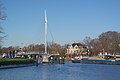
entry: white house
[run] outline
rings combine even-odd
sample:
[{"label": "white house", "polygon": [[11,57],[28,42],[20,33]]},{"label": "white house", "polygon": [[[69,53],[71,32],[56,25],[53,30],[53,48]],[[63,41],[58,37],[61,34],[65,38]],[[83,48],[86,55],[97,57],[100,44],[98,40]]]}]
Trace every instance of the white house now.
[{"label": "white house", "polygon": [[83,44],[79,43],[73,43],[73,44],[68,46],[66,54],[65,53],[66,57],[70,57],[69,58],[76,56],[80,56],[82,54],[86,54],[87,52],[87,46],[86,48]]}]

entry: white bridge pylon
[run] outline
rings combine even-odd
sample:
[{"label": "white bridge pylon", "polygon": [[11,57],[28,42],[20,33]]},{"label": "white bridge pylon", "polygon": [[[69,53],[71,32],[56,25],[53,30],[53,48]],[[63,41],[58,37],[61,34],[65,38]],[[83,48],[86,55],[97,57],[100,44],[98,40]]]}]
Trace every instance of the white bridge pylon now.
[{"label": "white bridge pylon", "polygon": [[47,20],[46,9],[45,11],[45,44],[44,42],[45,47],[45,51],[43,55],[42,56],[43,60],[42,58],[42,63],[49,63],[49,58],[48,60],[49,56],[48,58],[47,47]]}]

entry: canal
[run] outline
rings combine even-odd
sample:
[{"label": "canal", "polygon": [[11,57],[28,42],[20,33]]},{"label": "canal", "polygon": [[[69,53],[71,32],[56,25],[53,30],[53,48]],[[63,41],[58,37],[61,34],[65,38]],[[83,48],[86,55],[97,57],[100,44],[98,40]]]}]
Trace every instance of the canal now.
[{"label": "canal", "polygon": [[64,63],[66,64],[57,64],[39,65],[38,67],[34,66],[24,67],[18,68],[4,69],[0,69],[0,80],[120,80],[120,66],[118,65],[109,65],[93,64],[81,64],[77,63],[79,64],[68,62]]}]

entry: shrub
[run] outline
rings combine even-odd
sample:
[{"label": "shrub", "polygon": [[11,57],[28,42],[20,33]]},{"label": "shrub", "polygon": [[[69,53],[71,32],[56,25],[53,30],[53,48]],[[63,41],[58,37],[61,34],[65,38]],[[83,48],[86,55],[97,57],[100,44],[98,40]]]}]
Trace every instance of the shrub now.
[{"label": "shrub", "polygon": [[36,62],[32,59],[25,59],[19,58],[16,58],[12,59],[0,59],[0,65],[14,65],[27,64],[34,64]]}]

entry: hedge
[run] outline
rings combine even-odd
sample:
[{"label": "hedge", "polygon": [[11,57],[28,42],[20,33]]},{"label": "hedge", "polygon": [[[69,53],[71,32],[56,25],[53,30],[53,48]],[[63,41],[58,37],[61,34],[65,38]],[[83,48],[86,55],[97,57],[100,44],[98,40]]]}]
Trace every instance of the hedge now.
[{"label": "hedge", "polygon": [[0,66],[3,65],[13,65],[26,64],[34,64],[36,62],[32,59],[25,59],[19,58],[15,58],[13,59],[0,59]]}]

